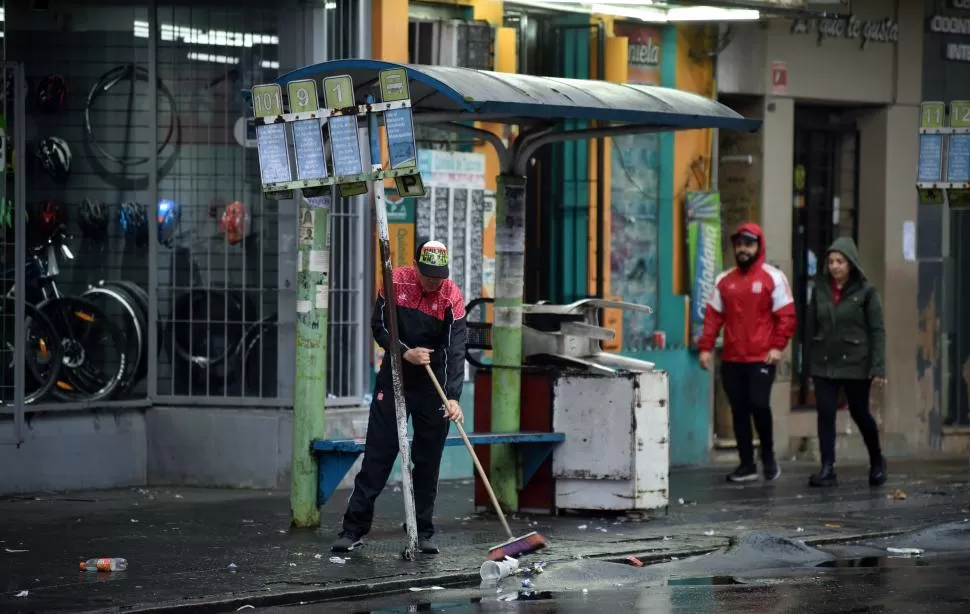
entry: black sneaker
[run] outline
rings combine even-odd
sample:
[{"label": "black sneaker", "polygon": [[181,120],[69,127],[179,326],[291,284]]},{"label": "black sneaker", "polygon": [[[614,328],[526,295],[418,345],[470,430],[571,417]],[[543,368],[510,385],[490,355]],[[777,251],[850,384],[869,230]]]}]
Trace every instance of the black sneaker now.
[{"label": "black sneaker", "polygon": [[763,473],[765,481],[773,481],[779,479],[782,473],[779,464],[773,459],[763,461]]},{"label": "black sneaker", "polygon": [[877,461],[871,463],[869,477],[869,482],[870,486],[881,486],[887,481],[886,466],[886,461],[884,457],[880,457]]},{"label": "black sneaker", "polygon": [[753,464],[742,464],[734,471],[727,476],[727,481],[738,483],[753,481],[758,479],[757,467]]},{"label": "black sneaker", "polygon": [[439,554],[440,550],[430,537],[424,538],[419,536],[418,543],[418,549],[421,553],[434,555],[435,554]]},{"label": "black sneaker", "polygon": [[817,474],[810,475],[809,484],[811,487],[824,488],[833,487],[837,486],[837,477],[833,465],[824,463],[821,469]]},{"label": "black sneaker", "polygon": [[359,535],[345,531],[341,533],[331,546],[331,551],[336,552],[349,552],[362,545],[362,541]]}]

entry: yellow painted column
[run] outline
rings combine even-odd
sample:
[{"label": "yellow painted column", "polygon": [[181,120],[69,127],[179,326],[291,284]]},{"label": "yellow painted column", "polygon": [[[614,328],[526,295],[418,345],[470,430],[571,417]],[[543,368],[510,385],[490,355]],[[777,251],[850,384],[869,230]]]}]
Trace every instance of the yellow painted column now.
[{"label": "yellow painted column", "polygon": [[[628,60],[629,41],[627,37],[618,37],[608,36],[605,45],[605,80],[614,83],[625,83],[629,81]],[[605,152],[606,156],[603,180],[606,188],[604,192],[604,236],[607,252],[611,252],[612,238],[611,188],[612,184],[611,173],[613,144],[611,138],[605,138]],[[604,313],[604,326],[613,330],[615,334],[614,340],[602,342],[602,346],[606,351],[617,352],[622,348],[622,310],[606,309]],[[607,261],[605,272],[604,297],[618,299],[623,297],[612,296],[611,289],[610,265]],[[589,268],[591,272],[590,291],[594,291],[596,282],[595,260],[591,259]],[[595,224],[591,224],[591,254],[595,254],[597,247]],[[590,219],[595,221],[595,206],[591,206]],[[592,169],[596,168],[594,159]],[[590,202],[594,202],[595,198],[591,197]]]}]

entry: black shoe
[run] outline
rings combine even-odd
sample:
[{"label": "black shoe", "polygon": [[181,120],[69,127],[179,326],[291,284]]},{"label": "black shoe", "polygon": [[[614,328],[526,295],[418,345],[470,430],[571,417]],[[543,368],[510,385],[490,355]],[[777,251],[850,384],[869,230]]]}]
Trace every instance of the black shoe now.
[{"label": "black shoe", "polygon": [[362,545],[361,536],[347,531],[341,533],[331,546],[331,551],[336,552],[349,552]]},{"label": "black shoe", "polygon": [[738,483],[753,481],[758,479],[757,467],[753,464],[742,464],[734,471],[726,477],[727,481]]},{"label": "black shoe", "polygon": [[813,487],[821,487],[821,488],[837,486],[837,478],[833,464],[824,464],[819,472],[819,473],[812,475],[809,480],[809,485]]},{"label": "black shoe", "polygon": [[423,538],[419,536],[418,543],[418,549],[421,553],[434,555],[435,554],[439,554],[440,551],[436,544],[433,542],[431,537]]},{"label": "black shoe", "polygon": [[870,486],[881,486],[887,481],[886,466],[886,461],[884,457],[881,456],[877,461],[871,463],[869,477],[869,482]]},{"label": "black shoe", "polygon": [[766,481],[774,481],[781,477],[781,469],[777,462],[773,459],[763,461],[763,474]]}]

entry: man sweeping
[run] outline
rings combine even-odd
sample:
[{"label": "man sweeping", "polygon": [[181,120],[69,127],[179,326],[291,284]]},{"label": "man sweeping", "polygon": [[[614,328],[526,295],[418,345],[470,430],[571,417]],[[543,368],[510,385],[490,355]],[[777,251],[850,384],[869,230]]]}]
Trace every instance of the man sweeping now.
[{"label": "man sweeping", "polygon": [[[449,279],[449,254],[445,245],[438,241],[425,241],[416,248],[414,264],[395,269],[392,275],[396,300],[400,348],[389,348],[386,301],[383,289],[379,292],[371,323],[374,339],[386,352],[402,351],[402,376],[406,406],[412,421],[414,434],[412,448],[414,492],[419,552],[436,555],[439,551],[432,539],[435,529],[432,521],[442,454],[450,420],[462,422],[463,416],[459,403],[463,382],[467,330],[463,297],[458,287]],[[364,456],[344,518],[342,529],[331,549],[335,552],[347,552],[362,544],[361,538],[371,530],[375,501],[385,486],[399,451],[390,359],[382,361],[376,381],[369,417]],[[445,391],[449,403],[443,404],[424,366],[429,364]]]},{"label": "man sweeping", "polygon": [[719,275],[706,309],[702,334],[698,342],[700,365],[705,369],[710,369],[712,349],[723,325],[725,331],[722,358],[722,384],[731,407],[740,463],[737,469],[727,476],[729,482],[743,482],[757,480],[758,474],[754,459],[753,437],[751,426],[752,418],[760,439],[762,467],[765,480],[772,481],[780,477],[781,471],[775,458],[773,446],[773,424],[770,402],[776,367],[794,331],[796,314],[793,299],[786,276],[781,270],[764,262],[765,248],[763,232],[757,224],[745,223],[731,237],[737,265]]}]

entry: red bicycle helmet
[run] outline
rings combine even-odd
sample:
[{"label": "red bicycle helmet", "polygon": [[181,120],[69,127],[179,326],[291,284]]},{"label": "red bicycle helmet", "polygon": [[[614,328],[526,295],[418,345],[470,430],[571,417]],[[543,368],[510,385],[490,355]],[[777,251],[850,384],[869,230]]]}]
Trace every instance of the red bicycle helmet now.
[{"label": "red bicycle helmet", "polygon": [[226,206],[220,220],[220,227],[225,236],[228,243],[233,245],[241,242],[250,231],[251,227],[251,216],[247,206],[239,201],[235,201]]}]

